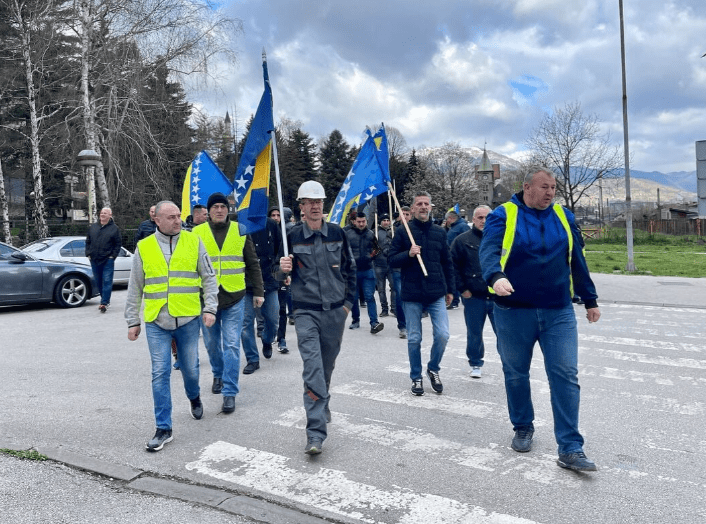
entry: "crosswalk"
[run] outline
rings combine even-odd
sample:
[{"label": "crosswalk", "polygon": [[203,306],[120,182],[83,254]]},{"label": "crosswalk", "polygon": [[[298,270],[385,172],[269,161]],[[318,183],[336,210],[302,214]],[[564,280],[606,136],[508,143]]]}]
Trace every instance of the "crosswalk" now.
[{"label": "crosswalk", "polygon": [[[532,390],[537,416],[535,425],[546,445],[522,455],[509,449],[511,427],[508,421],[503,382],[492,329],[486,327],[486,372],[481,380],[470,379],[465,354],[465,337],[457,335],[463,325],[462,314],[453,319],[451,339],[441,368],[446,387],[443,395],[410,396],[408,389],[408,368],[404,351],[382,352],[390,342],[376,337],[370,352],[375,354],[379,374],[364,373],[362,363],[349,364],[346,373],[335,371],[332,392],[333,419],[328,432],[335,441],[349,443],[352,448],[381,450],[382,457],[419,457],[447,473],[431,490],[420,489],[420,483],[406,483],[404,474],[390,470],[381,475],[356,469],[369,467],[371,457],[351,457],[338,461],[328,455],[325,465],[307,460],[304,456],[247,447],[235,441],[218,440],[204,447],[185,469],[327,515],[368,523],[482,524],[584,521],[580,503],[587,490],[620,508],[623,500],[652,493],[655,497],[635,511],[615,509],[612,521],[631,521],[630,515],[654,511],[671,497],[689,503],[706,495],[706,481],[688,477],[684,468],[694,454],[706,455],[702,426],[706,410],[706,327],[704,310],[627,305],[602,305],[604,323],[590,326],[579,324],[580,378],[582,385],[582,426],[590,435],[592,457],[599,463],[599,473],[581,476],[556,467],[548,387],[539,349],[532,364]],[[304,411],[298,401],[281,407],[270,422],[271,426],[303,435],[306,423]],[[372,340],[361,334],[348,335],[343,344]],[[477,487],[475,497],[464,497],[463,482]],[[489,486],[509,494],[516,490],[516,496],[495,497]],[[567,499],[562,509],[553,509],[548,501]],[[523,499],[536,492],[536,506]],[[472,427],[475,431],[458,431],[455,427]],[[406,416],[382,416],[399,411]],[[690,326],[682,336],[681,326]],[[582,310],[576,309],[581,323]]]}]

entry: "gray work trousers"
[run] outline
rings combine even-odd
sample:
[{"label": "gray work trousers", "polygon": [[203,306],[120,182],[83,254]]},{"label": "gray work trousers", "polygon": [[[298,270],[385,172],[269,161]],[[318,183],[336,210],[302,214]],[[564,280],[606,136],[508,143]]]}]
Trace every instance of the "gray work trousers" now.
[{"label": "gray work trousers", "polygon": [[307,419],[306,433],[308,439],[314,438],[323,440],[327,437],[326,422],[326,411],[329,401],[329,389],[331,378],[335,365],[335,361],[340,351],[347,313],[343,306],[332,310],[324,311],[315,311],[299,309],[294,310],[295,329],[297,335],[299,352],[303,361],[304,403]]}]

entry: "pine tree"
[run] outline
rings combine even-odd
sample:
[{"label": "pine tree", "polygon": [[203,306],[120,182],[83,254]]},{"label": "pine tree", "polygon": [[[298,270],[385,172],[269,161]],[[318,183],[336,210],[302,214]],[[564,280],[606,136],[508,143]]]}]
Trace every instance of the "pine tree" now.
[{"label": "pine tree", "polygon": [[295,210],[296,197],[299,186],[306,180],[313,180],[317,179],[315,168],[315,148],[309,134],[298,128],[291,133],[290,138],[283,146],[280,156],[280,165],[282,181],[283,204]]},{"label": "pine tree", "polygon": [[323,186],[326,192],[327,202],[332,203],[338,194],[346,177],[351,169],[354,159],[350,154],[350,147],[338,130],[334,130],[325,140],[318,154],[319,164],[319,179]]}]

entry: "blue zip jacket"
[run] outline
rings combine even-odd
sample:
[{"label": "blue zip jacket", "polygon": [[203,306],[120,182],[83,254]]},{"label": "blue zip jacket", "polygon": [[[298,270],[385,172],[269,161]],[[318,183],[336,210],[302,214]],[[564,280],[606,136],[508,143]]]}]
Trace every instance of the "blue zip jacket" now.
[{"label": "blue zip jacket", "polygon": [[581,247],[581,234],[574,220],[574,216],[568,209],[564,208],[573,236],[573,248],[570,272],[568,260],[568,238],[565,230],[551,206],[544,210],[533,209],[524,204],[522,192],[513,195],[511,200],[518,208],[515,238],[504,272],[499,267],[506,221],[505,209],[501,206],[488,215],[480,250],[480,258],[484,279],[491,288],[499,278],[507,278],[515,291],[507,297],[496,296],[496,302],[499,306],[534,308],[562,308],[571,304],[570,277],[574,280],[574,293],[583,299],[587,309],[597,307],[597,295]]}]

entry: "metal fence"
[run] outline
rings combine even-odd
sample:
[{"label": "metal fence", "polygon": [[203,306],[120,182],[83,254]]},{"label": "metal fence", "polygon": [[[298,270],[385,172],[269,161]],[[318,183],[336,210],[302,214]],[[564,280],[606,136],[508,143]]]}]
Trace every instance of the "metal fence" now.
[{"label": "metal fence", "polygon": [[[694,219],[678,218],[676,219],[669,219],[633,220],[633,229],[644,231],[653,234],[658,233],[676,236],[706,236],[706,219]],[[625,221],[620,222],[613,222],[611,225],[615,227],[625,227]]]}]

